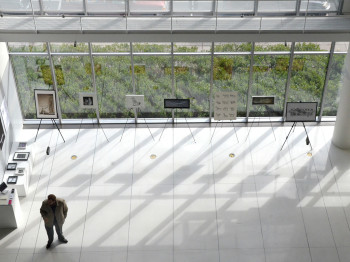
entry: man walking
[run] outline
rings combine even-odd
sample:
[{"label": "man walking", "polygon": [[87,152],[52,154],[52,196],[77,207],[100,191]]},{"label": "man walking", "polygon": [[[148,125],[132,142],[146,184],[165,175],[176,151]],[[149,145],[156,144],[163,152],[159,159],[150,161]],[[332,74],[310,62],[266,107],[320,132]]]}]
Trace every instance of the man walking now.
[{"label": "man walking", "polygon": [[53,225],[55,227],[58,238],[60,242],[67,243],[68,241],[63,235],[62,231],[62,227],[66,217],[67,217],[68,208],[64,199],[58,198],[54,195],[50,194],[47,199],[43,201],[40,210],[41,215],[43,218],[48,237],[48,242],[46,246],[47,249],[51,247],[54,237]]}]

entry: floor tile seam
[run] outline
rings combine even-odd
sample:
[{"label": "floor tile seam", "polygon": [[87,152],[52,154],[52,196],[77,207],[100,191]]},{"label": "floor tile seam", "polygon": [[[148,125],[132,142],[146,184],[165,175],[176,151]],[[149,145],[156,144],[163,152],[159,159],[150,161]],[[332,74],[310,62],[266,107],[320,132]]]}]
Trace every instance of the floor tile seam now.
[{"label": "floor tile seam", "polygon": [[[30,215],[32,211],[32,208],[34,204],[34,199],[35,199],[40,180],[41,180],[42,175],[46,160],[47,160],[48,156],[46,153],[45,158],[45,159],[42,166],[39,178],[37,182],[36,188],[34,194],[30,210],[29,211],[28,217],[23,233],[19,246],[15,261],[17,261],[19,252],[21,247],[26,228],[28,224],[29,218],[30,220]],[[50,173],[46,188],[46,194],[47,196],[48,188],[50,183],[50,179],[52,172],[53,164],[56,153],[56,150],[58,138],[58,134],[57,134],[55,147],[53,157],[51,164]],[[39,234],[41,227],[42,218],[40,218],[39,225],[36,236],[35,241],[34,247],[33,251],[34,250],[33,254],[36,254],[35,253],[38,240]],[[50,145],[54,131],[53,129],[50,136],[49,145]],[[34,255],[32,257],[32,262],[34,258]]]},{"label": "floor tile seam", "polygon": [[132,169],[131,178],[130,189],[129,208],[129,214],[128,221],[129,219],[128,228],[128,232],[126,248],[126,262],[128,262],[129,256],[130,235],[131,220],[132,210],[132,204],[133,190],[134,180],[135,162],[135,150],[137,150],[136,133],[136,129],[134,129],[134,136],[132,156]]},{"label": "floor tile seam", "polygon": [[[253,176],[254,186],[256,202],[257,207],[258,211],[258,215],[260,228],[260,232],[262,243],[263,250],[264,256],[264,261],[266,262],[266,249],[265,242],[264,238],[262,221],[261,212],[260,208],[261,206],[259,202],[257,187],[255,171],[253,158],[251,150],[249,150],[249,152],[251,160],[253,172]],[[251,146],[251,143],[249,138],[247,135],[249,145],[248,148],[252,147]]]},{"label": "floor tile seam", "polygon": [[[288,135],[286,138],[288,152],[289,154],[290,162],[292,169],[293,173],[293,177],[295,185],[296,192],[298,199],[299,204],[301,202],[300,198],[300,194],[299,194],[297,185],[297,181],[295,177],[295,167],[294,169],[292,154],[290,148],[291,147],[290,143],[288,143],[287,139]],[[306,237],[307,247],[309,251],[309,257],[311,262],[313,262],[313,259],[311,253],[310,244],[308,235],[305,222],[304,214],[302,209],[301,206],[298,206],[301,216],[302,219],[305,236]]]},{"label": "floor tile seam", "polygon": [[[337,194],[339,198],[341,203],[342,203],[342,207],[343,211],[347,224],[349,230],[350,232],[350,224],[348,216],[346,214],[345,207],[343,203],[342,197],[340,196],[340,192],[338,182],[338,180],[334,173],[334,166],[331,155],[329,154],[328,154],[327,159],[329,160],[331,167],[331,171],[333,175],[337,191]],[[326,144],[329,144],[330,146],[327,147],[329,153],[329,151],[330,147],[332,142],[330,141]],[[324,134],[323,131],[322,133],[325,140]]]},{"label": "floor tile seam", "polygon": [[95,163],[96,149],[98,133],[98,129],[96,129],[95,142],[94,150],[92,158],[92,162],[90,174],[90,179],[88,189],[86,204],[85,214],[84,219],[82,232],[80,249],[79,254],[79,261],[81,261],[82,256],[83,244],[85,232],[87,216],[88,214],[89,203],[91,188],[92,180],[93,168]]},{"label": "floor tile seam", "polygon": [[[220,249],[220,243],[219,230],[218,211],[217,199],[216,192],[215,174],[214,165],[214,160],[213,149],[211,141],[210,142],[210,152],[212,165],[211,163],[212,179],[214,198],[215,215],[216,229],[217,245],[217,249],[219,262],[221,262]],[[213,134],[214,136],[215,128],[214,130]],[[216,129],[216,126],[215,127]]]},{"label": "floor tile seam", "polygon": [[[331,231],[333,243],[336,249],[339,262],[340,260],[341,262],[339,252],[337,247],[334,234],[334,230],[332,224],[330,220],[330,217],[326,203],[324,198],[325,198],[323,190],[320,183],[320,180],[316,163],[314,158],[312,158],[313,163],[315,170],[318,183],[319,191],[322,197],[322,202],[324,206],[326,214],[327,214],[328,223]],[[348,220],[346,216],[345,210],[342,204],[342,208],[344,216],[347,222],[348,229],[349,229],[349,225]],[[340,202],[342,203],[341,198],[338,194],[339,192],[339,190],[336,179],[335,181],[337,189],[337,194]]]}]

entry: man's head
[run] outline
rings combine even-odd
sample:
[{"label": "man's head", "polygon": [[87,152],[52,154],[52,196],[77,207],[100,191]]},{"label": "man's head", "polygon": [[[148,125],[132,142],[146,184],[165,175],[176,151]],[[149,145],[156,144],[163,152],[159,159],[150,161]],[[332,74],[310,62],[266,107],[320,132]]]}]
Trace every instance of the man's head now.
[{"label": "man's head", "polygon": [[49,196],[48,194],[48,203],[51,207],[52,206],[56,204],[56,196],[54,194],[50,194]]}]

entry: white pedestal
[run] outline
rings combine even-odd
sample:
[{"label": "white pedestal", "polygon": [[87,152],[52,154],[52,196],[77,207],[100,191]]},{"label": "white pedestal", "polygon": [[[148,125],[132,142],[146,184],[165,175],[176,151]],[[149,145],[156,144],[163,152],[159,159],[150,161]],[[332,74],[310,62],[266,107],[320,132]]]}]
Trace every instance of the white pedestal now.
[{"label": "white pedestal", "polygon": [[[18,142],[15,142],[12,147],[11,152],[9,156],[8,163],[17,163],[17,167],[16,168],[20,167],[25,169],[25,173],[23,175],[19,175],[17,179],[17,183],[15,184],[8,184],[7,181],[9,176],[15,176],[15,170],[6,170],[4,175],[3,182],[4,182],[8,185],[8,189],[15,188],[19,196],[26,196],[28,192],[29,184],[30,180],[30,176],[32,172],[32,167],[34,162],[35,154],[34,145],[28,144],[27,143],[26,149],[18,149]],[[17,161],[13,160],[13,159],[15,152],[30,152],[28,160],[24,161]]]},{"label": "white pedestal", "polygon": [[8,185],[7,189],[9,189],[9,190],[13,188],[17,190],[18,196],[26,196],[28,192],[29,185],[29,181],[28,172],[24,172],[26,173],[23,175],[17,176],[17,180],[16,184],[10,184],[7,182],[9,176],[15,176],[15,171],[10,170],[6,170],[5,172],[3,181]]},{"label": "white pedestal", "polygon": [[17,191],[15,190],[11,204],[9,204],[9,200],[11,189],[5,189],[8,191],[4,194],[0,193],[0,228],[18,228],[21,217],[21,211],[20,204],[18,196]]}]

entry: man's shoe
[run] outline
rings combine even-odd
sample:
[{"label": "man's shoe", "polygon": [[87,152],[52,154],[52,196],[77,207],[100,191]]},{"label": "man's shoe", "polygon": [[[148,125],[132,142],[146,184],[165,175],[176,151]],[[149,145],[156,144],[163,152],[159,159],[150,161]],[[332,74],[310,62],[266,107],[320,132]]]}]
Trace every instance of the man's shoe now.
[{"label": "man's shoe", "polygon": [[48,242],[46,246],[46,249],[49,249],[51,245],[52,244]]},{"label": "man's shoe", "polygon": [[68,243],[68,240],[64,238],[63,239],[59,239],[60,242],[64,243]]}]

